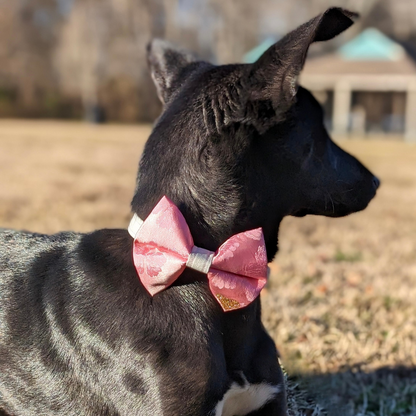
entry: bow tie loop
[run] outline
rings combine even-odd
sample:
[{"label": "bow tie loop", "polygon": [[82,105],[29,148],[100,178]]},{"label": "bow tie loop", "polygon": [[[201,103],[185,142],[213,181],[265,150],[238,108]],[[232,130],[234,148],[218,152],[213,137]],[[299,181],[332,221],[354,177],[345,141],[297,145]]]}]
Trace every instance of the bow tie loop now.
[{"label": "bow tie loop", "polygon": [[207,274],[210,289],[224,311],[234,310],[247,306],[257,297],[267,281],[267,257],[263,233],[261,228],[248,231],[234,235],[224,242],[215,253],[205,249],[195,246],[187,223],[179,209],[165,196],[159,202],[143,223],[134,217],[128,231],[134,236],[133,255],[134,263],[140,279],[147,290],[152,296],[172,285],[186,267],[194,269]]}]

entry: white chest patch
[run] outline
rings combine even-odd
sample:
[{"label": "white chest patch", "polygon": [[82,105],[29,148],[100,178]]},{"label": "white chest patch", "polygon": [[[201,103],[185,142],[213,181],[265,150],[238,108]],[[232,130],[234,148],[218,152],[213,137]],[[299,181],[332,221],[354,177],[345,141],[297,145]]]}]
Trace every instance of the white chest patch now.
[{"label": "white chest patch", "polygon": [[266,383],[254,384],[250,384],[246,381],[244,385],[242,386],[234,382],[225,394],[222,400],[216,405],[215,409],[214,416],[242,416],[259,409],[276,396],[281,390],[281,386],[273,386]]}]

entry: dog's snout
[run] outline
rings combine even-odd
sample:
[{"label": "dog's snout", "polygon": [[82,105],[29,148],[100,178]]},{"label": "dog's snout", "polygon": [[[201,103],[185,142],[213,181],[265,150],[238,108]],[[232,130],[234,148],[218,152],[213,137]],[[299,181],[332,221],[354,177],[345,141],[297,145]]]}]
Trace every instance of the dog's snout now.
[{"label": "dog's snout", "polygon": [[377,190],[379,187],[381,182],[380,181],[376,176],[373,176],[373,185],[375,190]]}]

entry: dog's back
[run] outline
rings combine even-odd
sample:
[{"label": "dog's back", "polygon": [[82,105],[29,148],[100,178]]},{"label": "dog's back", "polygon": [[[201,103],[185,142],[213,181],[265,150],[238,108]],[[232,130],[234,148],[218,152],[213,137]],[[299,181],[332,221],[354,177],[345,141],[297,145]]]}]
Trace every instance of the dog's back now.
[{"label": "dog's back", "polygon": [[[59,381],[60,375],[64,375],[64,366],[62,362],[53,359],[53,367],[49,366],[50,356],[54,354],[53,335],[57,328],[53,321],[54,317],[53,304],[62,296],[57,279],[65,279],[65,273],[68,269],[72,254],[79,243],[81,236],[71,232],[52,235],[46,235],[8,230],[0,230],[0,366],[1,370],[0,389],[0,406],[13,414],[42,412],[43,402],[54,403],[60,392]],[[32,387],[37,384],[48,387],[41,391]],[[67,409],[69,414],[76,414]]]},{"label": "dog's back", "polygon": [[[197,283],[191,287],[179,286],[163,294],[153,303],[141,286],[132,266],[130,237],[126,230],[102,230],[91,234],[61,233],[52,236],[4,230],[0,234],[0,408],[11,414],[114,415],[131,413],[132,409],[140,409],[140,414],[198,414],[196,409],[212,408],[221,396],[221,385],[228,382],[222,353],[218,353],[219,333],[207,324],[219,315],[213,301],[209,308],[202,308],[202,303],[211,303],[203,285]],[[207,401],[207,375],[214,371],[219,379]],[[165,372],[165,366],[176,368],[176,372]]]},{"label": "dog's back", "polygon": [[[80,242],[80,235],[72,232],[61,233],[54,235],[47,235],[13,230],[1,229],[0,234],[0,343],[13,341],[14,337],[22,344],[29,340],[31,329],[35,330],[31,324],[35,324],[43,305],[42,298],[46,295],[44,291],[49,283],[48,279],[51,274],[58,273],[65,269],[64,262],[68,261],[70,254]],[[1,369],[7,360],[3,361],[6,353],[0,354]],[[25,317],[24,322],[19,318]],[[15,325],[9,324],[14,321]]]}]

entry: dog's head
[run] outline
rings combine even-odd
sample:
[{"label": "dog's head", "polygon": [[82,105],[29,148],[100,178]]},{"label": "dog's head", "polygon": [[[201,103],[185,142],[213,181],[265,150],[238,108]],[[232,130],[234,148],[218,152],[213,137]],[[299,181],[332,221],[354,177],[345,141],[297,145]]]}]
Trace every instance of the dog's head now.
[{"label": "dog's head", "polygon": [[264,230],[269,258],[273,257],[276,251],[278,226],[285,215],[301,216],[311,214],[339,217],[364,209],[375,194],[380,182],[361,163],[338,147],[330,138],[323,124],[323,111],[310,92],[297,86],[297,79],[303,67],[309,46],[313,42],[331,39],[352,25],[355,14],[338,8],[332,8],[296,29],[267,50],[254,64],[216,66],[203,62],[163,41],[155,40],[148,47],[149,66],[164,108],[147,143],[140,165],[136,195],[133,200],[133,210],[145,217],[164,194],[168,195],[180,208],[188,221],[196,244],[212,250],[233,233],[261,226]]}]

